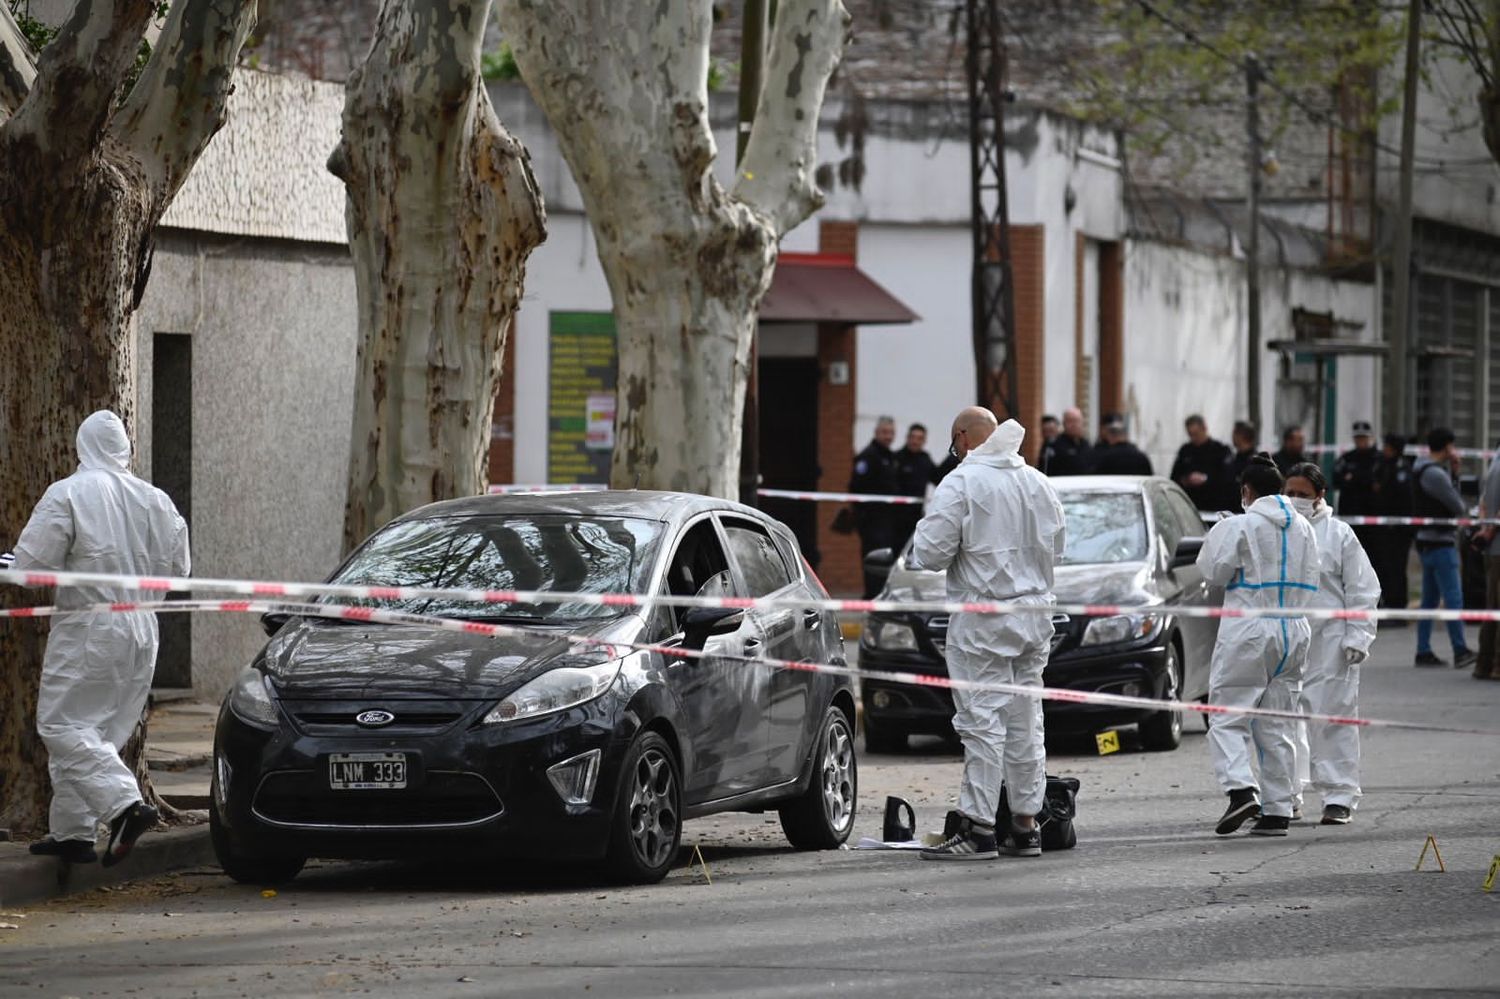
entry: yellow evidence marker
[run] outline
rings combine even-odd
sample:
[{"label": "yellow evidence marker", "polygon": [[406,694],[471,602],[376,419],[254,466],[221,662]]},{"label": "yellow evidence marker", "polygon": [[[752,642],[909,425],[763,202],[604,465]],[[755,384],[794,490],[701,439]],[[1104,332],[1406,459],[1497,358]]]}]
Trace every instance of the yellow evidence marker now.
[{"label": "yellow evidence marker", "polygon": [[1486,892],[1491,892],[1497,879],[1500,874],[1500,853],[1493,857],[1486,879],[1483,883],[1483,890]]},{"label": "yellow evidence marker", "polygon": [[1439,872],[1445,872],[1446,868],[1443,861],[1435,839],[1430,833],[1426,838],[1414,871],[1420,871],[1428,850],[1430,847],[1439,866]]},{"label": "yellow evidence marker", "polygon": [[1106,755],[1119,751],[1120,747],[1118,732],[1112,730],[1095,734],[1099,755]]}]

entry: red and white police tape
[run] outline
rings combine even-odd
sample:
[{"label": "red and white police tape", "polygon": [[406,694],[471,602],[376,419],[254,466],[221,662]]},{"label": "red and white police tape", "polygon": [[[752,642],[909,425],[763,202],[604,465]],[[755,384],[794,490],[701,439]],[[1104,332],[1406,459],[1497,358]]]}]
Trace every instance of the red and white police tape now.
[{"label": "red and white police tape", "polygon": [[[763,497],[788,499],[812,502],[875,503],[898,505],[925,505],[927,499],[911,496],[830,492],[813,492],[771,489],[760,489],[757,494]],[[1487,525],[1500,525],[1500,518],[1448,518],[1338,515],[1339,519],[1356,526],[1440,526],[1463,527]],[[488,488],[491,495],[597,492],[607,489],[605,485],[583,484],[554,485],[499,485]],[[1217,519],[1223,515],[1204,511],[1205,520]]]},{"label": "red and white police tape", "polygon": [[128,576],[97,573],[0,570],[0,583],[34,587],[101,587],[144,592],[223,592],[259,597],[326,598],[366,600],[438,600],[482,604],[582,604],[613,607],[646,608],[813,609],[847,613],[908,613],[998,615],[1017,613],[1063,613],[1071,616],[1094,617],[1148,614],[1200,618],[1300,618],[1368,621],[1385,619],[1451,621],[1470,623],[1500,622],[1500,610],[1397,609],[1355,610],[1336,608],[1215,607],[1198,605],[1040,604],[1006,601],[928,601],[858,600],[812,597],[720,597],[649,594],[476,589],[258,581],[205,578]]},{"label": "red and white police tape", "polygon": [[495,637],[527,635],[605,651],[613,658],[619,658],[619,650],[656,653],[668,658],[730,661],[767,669],[783,669],[857,677],[910,685],[1004,693],[1062,702],[1136,708],[1179,710],[1207,715],[1234,715],[1318,722],[1363,728],[1383,728],[1500,737],[1500,730],[1249,707],[1234,707],[1041,686],[1031,686],[995,681],[970,681],[904,671],[874,670],[829,663],[741,656],[661,644],[624,642],[539,628],[481,622],[370,608],[322,604],[297,604],[267,601],[174,601],[95,604],[79,608],[37,607],[0,610],[0,618],[44,617],[67,613],[179,613],[186,612],[279,613],[357,622],[419,627]]},{"label": "red and white police tape", "polygon": [[[1307,454],[1333,454],[1338,455],[1354,449],[1354,444],[1317,444],[1306,446],[1303,452]],[[1460,458],[1470,458],[1488,460],[1493,458],[1498,453],[1494,450],[1475,448],[1454,448]],[[1413,457],[1426,457],[1429,452],[1426,447],[1418,444],[1408,444],[1404,451],[1405,455]]]}]

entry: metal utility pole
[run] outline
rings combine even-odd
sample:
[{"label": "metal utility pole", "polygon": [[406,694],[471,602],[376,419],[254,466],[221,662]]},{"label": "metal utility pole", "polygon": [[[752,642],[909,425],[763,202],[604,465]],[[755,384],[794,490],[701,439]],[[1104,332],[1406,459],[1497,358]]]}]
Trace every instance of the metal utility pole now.
[{"label": "metal utility pole", "polygon": [[1410,429],[1407,420],[1411,279],[1412,210],[1417,90],[1419,74],[1420,19],[1422,0],[1409,0],[1402,117],[1398,206],[1392,259],[1393,293],[1390,332],[1389,369],[1387,383],[1390,398],[1388,428],[1405,434]]},{"label": "metal utility pole", "polygon": [[[736,146],[736,165],[742,160],[755,116],[762,87],[770,0],[745,0],[742,27],[742,54],[738,98],[738,122]],[[740,470],[740,502],[750,506],[758,506],[759,474],[758,333],[752,333],[746,394],[743,410]]]},{"label": "metal utility pole", "polygon": [[1007,204],[1004,119],[1006,62],[998,0],[966,0],[968,105],[971,164],[971,223],[973,240],[972,303],[972,331],[977,380],[977,404],[994,408],[1001,419],[1020,417],[1015,343],[1013,279]]},{"label": "metal utility pole", "polygon": [[1262,341],[1259,249],[1260,245],[1260,205],[1263,151],[1260,130],[1258,99],[1259,83],[1262,77],[1262,68],[1255,55],[1248,55],[1245,64],[1247,93],[1248,177],[1248,206],[1249,226],[1246,268],[1247,294],[1247,418],[1264,436],[1268,431],[1262,421],[1261,398],[1261,347]]}]

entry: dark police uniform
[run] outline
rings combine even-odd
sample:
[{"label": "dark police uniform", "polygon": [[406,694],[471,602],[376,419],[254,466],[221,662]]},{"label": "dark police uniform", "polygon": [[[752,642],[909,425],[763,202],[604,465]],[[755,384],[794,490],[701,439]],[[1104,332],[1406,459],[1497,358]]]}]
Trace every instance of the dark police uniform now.
[{"label": "dark police uniform", "polygon": [[1090,470],[1090,462],[1089,458],[1090,446],[1086,440],[1061,433],[1043,448],[1040,468],[1043,473],[1050,476],[1066,476],[1088,474]]},{"label": "dark police uniform", "polygon": [[1095,447],[1092,453],[1092,466],[1089,474],[1108,475],[1135,475],[1148,476],[1154,474],[1149,458],[1133,444],[1127,441],[1122,441],[1111,445],[1102,443]]},{"label": "dark police uniform", "polygon": [[[937,481],[937,467],[925,450],[913,452],[905,446],[895,453],[899,494],[925,500],[927,487]],[[914,504],[896,507],[896,536],[892,547],[899,551],[911,537],[923,514],[923,506]]]},{"label": "dark police uniform", "polygon": [[[1180,448],[1169,476],[1181,486],[1200,511],[1219,511],[1225,493],[1224,482],[1233,453],[1227,445],[1210,438],[1200,445],[1196,445],[1189,441]],[[1188,486],[1185,479],[1194,472],[1201,473],[1206,476],[1206,482],[1197,486]]]},{"label": "dark police uniform", "polygon": [[[1384,457],[1376,447],[1351,449],[1339,457],[1334,467],[1333,484],[1337,489],[1337,514],[1347,516],[1369,516],[1378,514],[1379,505],[1375,481]],[[1352,530],[1373,562],[1377,559],[1380,542],[1380,527],[1356,526]]]},{"label": "dark police uniform", "polygon": [[[900,493],[899,473],[895,453],[873,440],[869,445],[856,456],[848,491],[856,494],[891,495]],[[862,557],[877,548],[895,548],[899,507],[888,503],[858,502],[853,505],[855,523],[860,539]],[[880,577],[865,573],[865,598],[869,599],[878,593],[883,584]]]},{"label": "dark police uniform", "polygon": [[[1370,553],[1381,584],[1381,607],[1404,608],[1408,606],[1408,564],[1414,529],[1406,526],[1377,528],[1376,552]],[[1376,511],[1381,516],[1407,517],[1413,514],[1415,498],[1411,460],[1399,453],[1394,460],[1387,460],[1382,453],[1375,477]],[[1405,627],[1405,621],[1382,621],[1382,626]]]}]

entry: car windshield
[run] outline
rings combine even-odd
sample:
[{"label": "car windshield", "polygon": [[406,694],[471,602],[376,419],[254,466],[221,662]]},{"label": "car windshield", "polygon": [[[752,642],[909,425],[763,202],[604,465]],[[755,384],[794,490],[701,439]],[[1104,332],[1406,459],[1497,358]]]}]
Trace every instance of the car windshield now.
[{"label": "car windshield", "polygon": [[1148,549],[1146,523],[1142,499],[1138,493],[1110,492],[1088,493],[1061,492],[1059,498],[1064,509],[1066,526],[1066,547],[1059,564],[1096,564],[1141,561],[1146,560]]},{"label": "car windshield", "polygon": [[[664,525],[657,521],[626,518],[598,518],[572,514],[489,516],[406,521],[387,527],[364,544],[332,581],[337,584],[596,593],[640,593],[645,590]],[[491,605],[439,600],[365,600],[352,601],[358,605],[471,620],[502,620],[567,621],[615,617],[625,612],[623,608],[582,603],[530,603]]]}]

